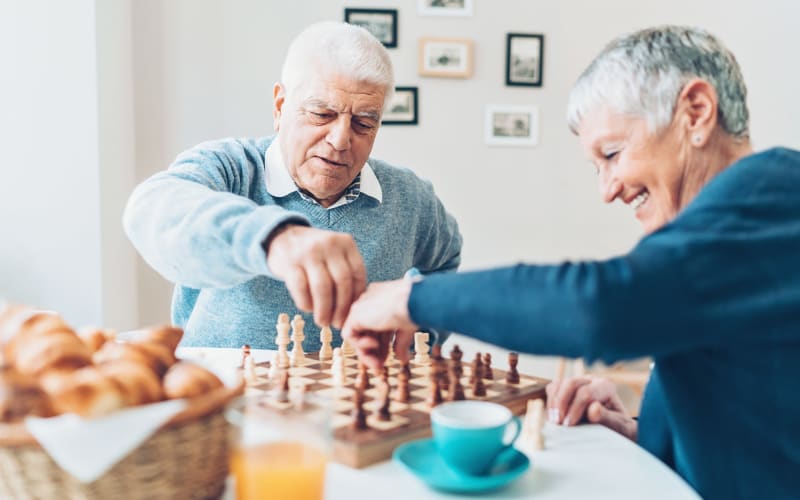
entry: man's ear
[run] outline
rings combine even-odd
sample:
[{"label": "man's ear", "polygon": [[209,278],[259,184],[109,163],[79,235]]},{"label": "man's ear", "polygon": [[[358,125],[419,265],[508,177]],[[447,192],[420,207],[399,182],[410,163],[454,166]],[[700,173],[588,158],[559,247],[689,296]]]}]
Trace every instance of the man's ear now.
[{"label": "man's ear", "polygon": [[718,96],[716,90],[708,81],[697,78],[688,82],[683,88],[678,97],[676,108],[676,113],[681,113],[681,117],[688,138],[693,147],[701,147],[706,144],[718,123]]},{"label": "man's ear", "polygon": [[286,96],[284,87],[280,82],[276,82],[273,87],[273,124],[275,132],[279,131],[283,105],[284,105]]}]

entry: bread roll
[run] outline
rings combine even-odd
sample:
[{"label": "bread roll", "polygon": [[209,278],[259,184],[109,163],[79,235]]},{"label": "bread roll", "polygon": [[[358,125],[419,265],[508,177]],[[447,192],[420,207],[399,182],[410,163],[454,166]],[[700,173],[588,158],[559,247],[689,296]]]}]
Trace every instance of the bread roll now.
[{"label": "bread roll", "polygon": [[33,377],[24,375],[12,369],[1,369],[0,374],[0,422],[16,422],[27,416],[35,416],[48,417],[53,415],[53,410],[48,396]]},{"label": "bread roll", "polygon": [[166,326],[153,327],[143,331],[140,336],[137,336],[134,342],[147,342],[160,344],[166,346],[173,352],[175,351],[183,336],[183,328],[172,326]]},{"label": "bread roll", "polygon": [[14,342],[14,355],[7,358],[15,368],[22,373],[36,376],[49,369],[62,368],[71,368],[76,369],[91,364],[91,353],[84,343],[80,340],[74,332],[65,330],[59,330],[51,333],[43,334],[20,335]]},{"label": "bread roll", "polygon": [[125,407],[125,396],[121,387],[112,379],[106,376],[94,367],[86,367],[64,376],[60,383],[51,385],[50,399],[56,413],[74,413],[84,417],[94,417],[104,415]]},{"label": "bread roll", "polygon": [[148,343],[143,342],[139,343],[128,342],[130,343],[108,342],[93,356],[94,363],[99,364],[109,362],[116,360],[127,360],[139,363],[151,369],[160,379],[166,372],[176,361],[174,355],[170,349],[160,344]]},{"label": "bread roll", "polygon": [[12,321],[6,324],[6,328],[15,330],[12,336],[4,347],[4,353],[8,362],[14,364],[16,359],[20,344],[24,344],[38,337],[54,333],[63,332],[75,334],[73,330],[67,325],[61,317],[54,313],[28,310],[21,313],[17,318],[19,321]]},{"label": "bread roll", "polygon": [[153,371],[145,365],[133,361],[121,359],[97,365],[96,367],[101,373],[117,382],[118,386],[122,387],[126,406],[133,406],[152,403],[164,399],[160,381]]},{"label": "bread roll", "polygon": [[114,331],[95,327],[86,327],[78,330],[78,336],[81,340],[89,349],[93,353],[97,352],[106,342],[114,339],[116,335]]},{"label": "bread roll", "polygon": [[186,361],[182,361],[173,365],[166,374],[163,381],[164,392],[168,399],[189,398],[205,394],[215,389],[223,387],[223,384],[218,377],[206,369],[196,364]]}]

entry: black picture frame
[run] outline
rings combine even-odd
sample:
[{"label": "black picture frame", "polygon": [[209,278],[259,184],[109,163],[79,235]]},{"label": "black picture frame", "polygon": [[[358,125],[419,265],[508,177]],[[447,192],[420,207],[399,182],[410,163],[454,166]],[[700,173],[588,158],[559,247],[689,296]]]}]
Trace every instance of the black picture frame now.
[{"label": "black picture frame", "polygon": [[404,86],[402,87],[395,87],[395,91],[393,96],[384,113],[382,120],[382,125],[418,125],[418,87],[412,86]]},{"label": "black picture frame", "polygon": [[514,33],[508,33],[506,43],[506,61],[505,78],[507,86],[541,87],[543,83],[544,34]]},{"label": "black picture frame", "polygon": [[387,48],[397,48],[398,14],[398,9],[376,9],[354,8],[345,8],[344,13],[344,21],[347,23],[360,26],[366,29],[371,33]]}]

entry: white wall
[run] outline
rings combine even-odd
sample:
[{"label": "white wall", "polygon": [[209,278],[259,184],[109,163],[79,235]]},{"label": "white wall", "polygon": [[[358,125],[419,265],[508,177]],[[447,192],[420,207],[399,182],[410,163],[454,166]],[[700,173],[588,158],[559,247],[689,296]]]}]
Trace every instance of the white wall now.
[{"label": "white wall", "polygon": [[[167,166],[177,153],[201,141],[217,137],[268,134],[272,130],[270,97],[288,41],[304,26],[319,19],[342,19],[344,7],[399,8],[399,46],[391,51],[399,85],[420,86],[420,126],[383,126],[373,155],[410,167],[433,181],[443,201],[460,222],[465,238],[463,268],[474,268],[520,260],[549,261],[570,258],[599,258],[625,251],[639,238],[639,230],[627,207],[603,207],[596,192],[594,175],[565,126],[564,112],[569,88],[576,77],[608,40],[621,33],[656,24],[677,23],[703,26],[720,36],[737,55],[750,89],[753,139],[756,149],[779,144],[800,148],[798,88],[800,69],[793,61],[793,48],[800,45],[800,3],[793,0],[643,2],[635,0],[531,0],[475,1],[475,15],[470,18],[419,17],[415,0],[304,1],[222,0],[147,0],[134,3],[135,88],[137,105],[137,177],[141,179]],[[533,104],[540,108],[540,145],[530,149],[487,147],[483,142],[484,106],[488,104]],[[468,80],[425,78],[417,75],[417,39],[422,36],[471,37],[475,42],[475,72]],[[505,34],[510,31],[545,34],[544,86],[540,89],[504,86]],[[139,261],[141,321],[152,322],[167,319],[170,287]]]},{"label": "white wall", "polygon": [[130,118],[131,74],[123,70],[130,62],[130,36],[130,15],[125,12],[126,1],[96,7],[94,0],[63,2],[57,0],[3,1],[0,5],[0,115],[0,146],[3,152],[0,182],[0,297],[58,310],[73,324],[102,323],[126,328],[136,324],[134,256],[119,230],[120,206],[133,184],[132,122]]}]

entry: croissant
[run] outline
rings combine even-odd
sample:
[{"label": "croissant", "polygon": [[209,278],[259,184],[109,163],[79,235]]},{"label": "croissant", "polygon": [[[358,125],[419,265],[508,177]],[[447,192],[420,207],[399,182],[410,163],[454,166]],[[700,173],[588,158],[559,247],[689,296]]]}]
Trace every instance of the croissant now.
[{"label": "croissant", "polygon": [[126,407],[152,403],[162,400],[164,397],[160,381],[154,372],[146,366],[129,360],[121,359],[95,366],[102,374],[116,382],[118,386],[122,388]]},{"label": "croissant", "polygon": [[31,415],[46,417],[53,415],[53,410],[48,396],[34,378],[22,374],[10,368],[0,370],[0,422],[13,422],[21,420],[25,417]]},{"label": "croissant", "polygon": [[175,351],[183,336],[183,329],[176,327],[167,325],[167,326],[152,327],[141,332],[140,335],[135,338],[134,342],[145,342],[161,344],[169,348],[173,352]]},{"label": "croissant", "polygon": [[96,352],[107,342],[114,339],[116,335],[114,331],[95,327],[86,327],[80,329],[77,333],[82,342],[87,346],[92,353]]},{"label": "croissant", "polygon": [[26,335],[20,334],[15,340],[13,346],[10,350],[13,354],[7,356],[7,360],[21,373],[35,376],[49,369],[58,368],[78,368],[89,365],[91,361],[91,353],[84,343],[80,340],[74,332],[66,330],[57,330],[51,333],[35,333]]},{"label": "croissant", "polygon": [[164,392],[168,399],[189,398],[205,394],[217,388],[223,387],[223,384],[218,377],[208,370],[194,363],[186,361],[182,361],[173,365],[166,374],[163,381]]},{"label": "croissant", "polygon": [[126,398],[121,385],[94,367],[85,367],[70,373],[62,374],[60,379],[53,378],[48,385],[49,395],[54,409],[57,414],[66,413],[74,413],[84,417],[93,417],[107,414],[125,407]]},{"label": "croissant", "polygon": [[100,364],[117,360],[129,360],[146,366],[152,370],[160,379],[175,362],[176,360],[172,351],[168,348],[160,344],[148,343],[144,342],[138,343],[131,342],[127,343],[107,342],[99,351],[94,354],[93,359],[96,364]]}]

